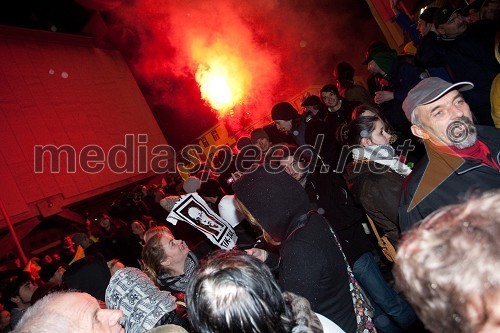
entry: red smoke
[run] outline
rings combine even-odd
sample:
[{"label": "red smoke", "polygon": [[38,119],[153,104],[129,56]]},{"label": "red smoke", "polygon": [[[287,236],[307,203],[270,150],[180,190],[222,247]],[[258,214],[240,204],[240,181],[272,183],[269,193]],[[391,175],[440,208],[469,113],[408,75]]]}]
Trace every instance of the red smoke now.
[{"label": "red smoke", "polygon": [[[148,102],[158,105],[168,105],[170,109],[193,121],[204,122],[203,110],[217,108],[221,116],[229,113],[232,125],[240,124],[244,118],[269,120],[270,109],[274,103],[291,98],[310,86],[331,83],[331,72],[336,62],[347,60],[363,74],[360,65],[365,48],[372,40],[383,38],[371,16],[361,17],[367,13],[359,10],[360,6],[367,5],[361,0],[317,0],[313,1],[277,0],[209,0],[174,1],[162,0],[138,0],[133,3],[125,3],[108,15],[108,25],[113,31],[115,40],[133,60],[132,67],[138,81],[154,91],[155,100]],[[220,74],[214,80],[222,87],[217,90],[220,103],[203,103],[209,100],[210,91],[200,92],[200,84],[211,70]],[[349,15],[351,6],[356,10]],[[206,126],[199,134],[210,127]]]}]

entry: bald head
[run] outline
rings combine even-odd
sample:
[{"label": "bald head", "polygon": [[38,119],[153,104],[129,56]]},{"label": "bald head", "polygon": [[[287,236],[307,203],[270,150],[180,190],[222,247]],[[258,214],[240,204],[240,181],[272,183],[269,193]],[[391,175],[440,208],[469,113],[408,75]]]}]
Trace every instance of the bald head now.
[{"label": "bald head", "polygon": [[47,295],[27,310],[13,332],[35,333],[64,332],[82,333],[86,332],[101,333],[120,333],[124,330],[119,323],[120,319],[124,314],[119,310],[101,309],[97,300],[89,294],[74,292],[58,292]]}]

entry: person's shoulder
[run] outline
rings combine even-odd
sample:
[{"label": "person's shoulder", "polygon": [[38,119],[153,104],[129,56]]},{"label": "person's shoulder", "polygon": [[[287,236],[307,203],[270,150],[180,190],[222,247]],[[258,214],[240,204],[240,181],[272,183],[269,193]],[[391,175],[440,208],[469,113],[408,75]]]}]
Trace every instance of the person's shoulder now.
[{"label": "person's shoulder", "polygon": [[402,187],[403,191],[407,191],[411,190],[412,191],[416,190],[416,189],[426,170],[429,163],[429,159],[426,153],[416,164],[412,170],[412,172],[404,179]]},{"label": "person's shoulder", "polygon": [[492,126],[476,125],[475,126],[479,135],[483,137],[496,137],[494,138],[500,137],[500,129]]},{"label": "person's shoulder", "polygon": [[484,20],[479,20],[473,23],[469,24],[467,29],[466,32],[471,34],[474,35],[482,35],[485,33],[495,33],[499,30],[500,26],[499,22],[494,20],[482,19]]}]

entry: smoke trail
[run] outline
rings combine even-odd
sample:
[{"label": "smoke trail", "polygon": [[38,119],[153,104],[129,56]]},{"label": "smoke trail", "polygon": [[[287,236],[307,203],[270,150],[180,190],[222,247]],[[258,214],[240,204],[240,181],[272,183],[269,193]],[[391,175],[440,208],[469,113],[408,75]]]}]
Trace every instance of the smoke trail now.
[{"label": "smoke trail", "polygon": [[[276,102],[289,99],[311,85],[321,85],[331,82],[331,72],[336,62],[346,60],[359,69],[364,49],[371,40],[383,38],[365,6],[363,0],[338,0],[294,1],[262,0],[242,1],[232,0],[190,1],[138,0],[125,3],[110,14],[108,21],[116,42],[131,60],[133,72],[140,83],[148,88],[148,98],[156,113],[168,112],[170,115],[159,115],[160,120],[174,117],[176,123],[188,122],[200,134],[216,121],[208,105],[201,99],[200,90],[194,78],[197,69],[211,57],[219,56],[226,57],[228,62],[238,58],[235,74],[243,79],[243,99],[234,109],[234,117],[229,117],[232,126],[237,127],[249,119],[269,119],[270,108]],[[179,133],[179,123],[171,128],[172,135]],[[167,138],[171,141],[169,133],[165,131]]]}]

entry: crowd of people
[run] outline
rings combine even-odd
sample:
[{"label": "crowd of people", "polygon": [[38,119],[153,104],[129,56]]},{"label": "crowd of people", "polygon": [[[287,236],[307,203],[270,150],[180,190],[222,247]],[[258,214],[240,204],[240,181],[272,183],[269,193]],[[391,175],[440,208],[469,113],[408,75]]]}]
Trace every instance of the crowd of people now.
[{"label": "crowd of people", "polygon": [[[29,267],[4,283],[0,313],[1,332],[312,332],[500,332],[500,205],[500,129],[499,82],[499,1],[477,0],[463,10],[446,5],[427,8],[414,23],[397,0],[389,0],[395,19],[409,39],[411,54],[399,55],[384,42],[375,42],[367,48],[364,63],[372,74],[367,85],[354,79],[355,68],[345,60],[334,65],[334,84],[325,84],[316,95],[304,97],[301,112],[286,101],[276,103],[269,112],[273,122],[240,138],[235,148],[220,149],[203,164],[195,165],[180,183],[167,176],[162,184],[141,188],[124,198],[127,202],[88,219],[84,228],[61,239],[61,252],[31,261]],[[190,213],[203,229],[181,221],[170,223],[172,214],[187,197],[202,200],[208,210]],[[385,258],[366,219],[373,220],[376,231],[387,238],[398,254],[394,263]],[[235,248],[225,249],[213,238],[223,227],[235,231]],[[219,218],[228,224],[216,224]]]}]

